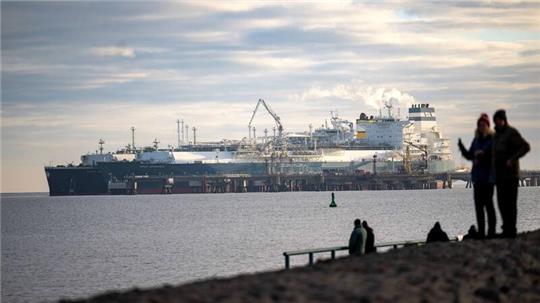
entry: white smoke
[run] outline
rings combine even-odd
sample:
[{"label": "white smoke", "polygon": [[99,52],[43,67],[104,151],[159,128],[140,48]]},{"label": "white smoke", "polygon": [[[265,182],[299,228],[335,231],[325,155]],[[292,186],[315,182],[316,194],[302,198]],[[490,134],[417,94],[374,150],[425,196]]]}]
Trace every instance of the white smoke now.
[{"label": "white smoke", "polygon": [[293,95],[291,98],[302,101],[312,101],[320,99],[337,98],[345,100],[356,101],[362,102],[365,107],[370,107],[377,111],[384,108],[386,104],[391,104],[394,109],[400,108],[405,109],[410,107],[415,101],[414,97],[395,88],[390,88],[380,87],[376,88],[371,86],[363,87],[361,83],[354,83],[352,84],[338,84],[330,88],[322,88],[318,86],[314,86],[300,94]]},{"label": "white smoke", "polygon": [[404,93],[395,88],[389,89],[383,87],[379,88],[369,87],[368,88],[360,90],[358,99],[363,102],[367,105],[377,110],[383,108],[387,104],[391,104],[395,108],[409,108],[415,101],[414,97],[406,93]]}]

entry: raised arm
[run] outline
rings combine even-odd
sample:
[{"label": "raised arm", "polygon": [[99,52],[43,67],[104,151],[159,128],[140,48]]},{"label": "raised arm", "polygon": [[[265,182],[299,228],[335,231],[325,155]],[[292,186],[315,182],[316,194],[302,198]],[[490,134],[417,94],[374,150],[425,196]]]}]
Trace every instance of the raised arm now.
[{"label": "raised arm", "polygon": [[[458,141],[458,146],[461,152],[463,157],[469,160],[473,160],[473,155],[470,151],[470,147],[469,150],[466,149],[461,140],[460,138]],[[472,144],[471,142],[471,146],[472,148]]]}]

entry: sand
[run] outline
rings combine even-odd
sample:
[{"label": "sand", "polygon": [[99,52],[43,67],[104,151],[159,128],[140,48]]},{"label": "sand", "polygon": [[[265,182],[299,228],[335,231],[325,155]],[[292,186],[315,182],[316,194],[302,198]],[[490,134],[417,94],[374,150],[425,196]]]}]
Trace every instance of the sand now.
[{"label": "sand", "polygon": [[540,230],[521,234],[514,239],[473,240],[451,243],[436,243],[418,247],[407,247],[379,254],[375,254],[359,257],[348,257],[320,262],[315,265],[278,271],[245,275],[224,279],[215,279],[177,286],[166,286],[146,290],[134,289],[122,292],[110,292],[82,300],[61,302],[93,302],[97,303],[114,302],[146,302],[150,303],[167,302],[540,302]]}]

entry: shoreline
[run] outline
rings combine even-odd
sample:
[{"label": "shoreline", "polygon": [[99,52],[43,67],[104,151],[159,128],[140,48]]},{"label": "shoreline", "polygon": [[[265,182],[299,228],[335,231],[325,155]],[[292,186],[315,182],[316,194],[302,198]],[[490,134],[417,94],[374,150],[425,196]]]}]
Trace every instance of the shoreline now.
[{"label": "shoreline", "polygon": [[292,269],[241,275],[229,278],[208,279],[182,285],[172,286],[166,285],[161,287],[141,290],[136,288],[120,292],[110,291],[86,299],[62,300],[58,302],[89,302],[93,303],[122,302],[304,302],[473,302],[540,302],[540,230],[520,234],[514,239],[473,240],[451,243],[434,243],[417,247],[406,247],[384,253],[368,255],[360,257],[344,257],[333,260],[321,261],[312,266],[296,267]]}]

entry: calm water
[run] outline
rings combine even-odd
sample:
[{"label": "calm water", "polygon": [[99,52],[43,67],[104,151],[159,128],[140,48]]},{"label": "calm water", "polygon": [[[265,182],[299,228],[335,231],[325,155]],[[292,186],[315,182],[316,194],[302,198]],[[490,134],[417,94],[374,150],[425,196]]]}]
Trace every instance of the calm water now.
[{"label": "calm water", "polygon": [[[475,221],[471,189],[409,191],[336,192],[337,209],[328,208],[330,192],[260,193],[149,196],[97,196],[51,197],[43,195],[3,195],[1,203],[2,302],[36,302],[92,295],[105,290],[157,286],[165,283],[174,284],[210,277],[283,268],[282,251],[318,247],[346,245],[354,218],[366,219],[375,230],[376,242],[423,239],[435,221],[439,220],[449,235],[463,234]],[[518,230],[531,230],[540,228],[540,188],[520,188]],[[306,262],[306,257],[294,257],[291,262],[298,265]]]}]

